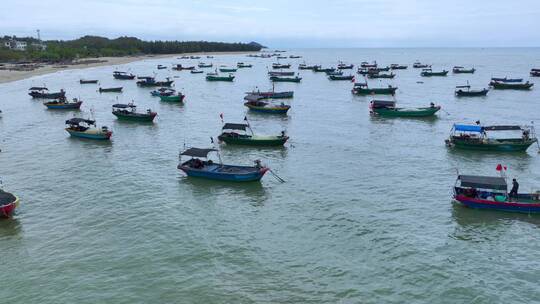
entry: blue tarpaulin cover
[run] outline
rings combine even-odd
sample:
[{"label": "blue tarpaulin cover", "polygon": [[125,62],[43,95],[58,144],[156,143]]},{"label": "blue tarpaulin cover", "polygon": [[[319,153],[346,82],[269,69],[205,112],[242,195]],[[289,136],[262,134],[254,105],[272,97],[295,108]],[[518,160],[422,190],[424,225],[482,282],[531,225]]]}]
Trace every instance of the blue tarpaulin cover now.
[{"label": "blue tarpaulin cover", "polygon": [[455,123],[454,128],[457,131],[476,132],[482,132],[483,128],[481,126],[473,125],[460,125],[456,124]]}]

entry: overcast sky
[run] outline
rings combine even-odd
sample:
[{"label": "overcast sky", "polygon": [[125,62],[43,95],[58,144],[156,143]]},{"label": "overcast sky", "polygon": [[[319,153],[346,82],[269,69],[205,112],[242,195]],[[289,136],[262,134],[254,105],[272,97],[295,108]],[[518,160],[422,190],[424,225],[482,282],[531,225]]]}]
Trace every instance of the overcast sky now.
[{"label": "overcast sky", "polygon": [[0,12],[0,34],[24,36],[35,35],[35,30],[40,28],[43,39],[70,39],[89,34],[110,37],[125,35],[151,40],[180,40],[255,41],[274,47],[359,47],[472,46],[540,46],[540,0],[332,0],[155,0],[21,0],[17,1],[3,0]]}]

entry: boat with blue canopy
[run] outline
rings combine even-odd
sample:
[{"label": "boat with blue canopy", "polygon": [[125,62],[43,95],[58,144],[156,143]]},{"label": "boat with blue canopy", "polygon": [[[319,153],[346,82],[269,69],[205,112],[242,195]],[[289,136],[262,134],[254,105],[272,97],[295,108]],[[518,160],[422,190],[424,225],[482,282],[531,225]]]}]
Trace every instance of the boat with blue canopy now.
[{"label": "boat with blue canopy", "polygon": [[[446,145],[453,148],[475,150],[505,152],[524,152],[533,144],[538,142],[536,136],[534,126],[504,125],[494,125],[488,126],[476,125],[454,124],[452,128],[449,138],[445,140]],[[495,133],[499,133],[498,137]]]},{"label": "boat with blue canopy", "polygon": [[[212,148],[208,149],[194,148],[190,148],[179,154],[180,163],[177,168],[185,172],[190,177],[195,177],[222,181],[245,182],[250,182],[259,181],[269,169],[261,164],[259,160],[255,160],[255,166],[244,166],[223,164],[218,150]],[[216,152],[220,161],[217,163],[208,158],[208,154],[212,152]],[[191,158],[183,163],[182,161],[183,155]]]},{"label": "boat with blue canopy", "polygon": [[499,177],[470,175],[458,175],[453,190],[453,199],[457,202],[467,207],[477,209],[486,209],[525,213],[540,213],[540,190],[533,193],[508,193],[508,187],[506,179],[504,176]]}]

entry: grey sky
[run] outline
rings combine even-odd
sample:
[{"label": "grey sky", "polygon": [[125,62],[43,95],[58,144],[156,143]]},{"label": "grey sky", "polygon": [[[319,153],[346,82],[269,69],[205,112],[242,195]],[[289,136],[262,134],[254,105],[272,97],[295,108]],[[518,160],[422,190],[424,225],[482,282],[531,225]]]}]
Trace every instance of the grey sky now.
[{"label": "grey sky", "polygon": [[14,1],[2,0],[2,9],[0,13],[0,34],[35,35],[35,29],[41,29],[43,39],[69,39],[88,34],[112,37],[126,35],[149,39],[248,41],[253,40],[276,47],[370,47],[453,46],[539,46],[540,0],[457,0],[449,1],[427,0],[341,0],[333,1],[313,0],[309,1],[273,0],[269,1],[249,0],[212,1],[208,0],[27,0]]}]

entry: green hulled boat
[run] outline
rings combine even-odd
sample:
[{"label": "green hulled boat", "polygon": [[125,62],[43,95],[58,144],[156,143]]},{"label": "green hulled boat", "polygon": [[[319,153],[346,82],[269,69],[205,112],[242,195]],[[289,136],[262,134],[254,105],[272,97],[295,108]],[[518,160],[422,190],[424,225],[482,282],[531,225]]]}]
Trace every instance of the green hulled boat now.
[{"label": "green hulled boat", "polygon": [[279,105],[274,105],[267,102],[265,102],[258,100],[250,100],[243,104],[254,112],[264,113],[271,114],[286,114],[290,108],[291,106],[289,105],[284,105],[286,104],[282,103]]},{"label": "green hulled boat", "polygon": [[297,76],[293,77],[285,77],[275,76],[271,76],[270,79],[271,81],[276,82],[290,82],[299,83],[302,79],[302,78]]},{"label": "green hulled boat", "polygon": [[388,117],[427,117],[432,116],[442,108],[439,106],[435,106],[432,102],[429,107],[409,108],[403,108],[395,107],[396,103],[393,101],[373,100],[370,104],[370,112],[376,115]]},{"label": "green hulled boat", "polygon": [[395,95],[395,93],[397,89],[397,87],[393,87],[389,84],[387,88],[372,88],[368,87],[367,83],[355,83],[353,89],[352,88],[352,93],[358,95],[377,95],[375,94],[384,95]]},{"label": "green hulled boat", "polygon": [[121,120],[135,121],[144,122],[152,122],[157,115],[157,113],[150,110],[149,108],[146,113],[142,113],[136,112],[136,106],[132,103],[127,104],[115,104],[111,107],[113,108],[112,113],[114,115]]},{"label": "green hulled boat", "polygon": [[208,73],[206,76],[206,80],[209,81],[225,81],[230,82],[234,81],[235,76],[231,74],[230,74],[227,76],[222,76],[216,73]]},{"label": "green hulled boat", "polygon": [[[508,152],[524,152],[533,144],[538,142],[533,126],[501,125],[490,126],[470,125],[463,125],[455,124],[452,129],[450,136],[445,142],[447,146],[462,149],[487,151]],[[490,137],[491,132],[518,133],[513,137]]]},{"label": "green hulled boat", "polygon": [[[245,124],[225,123],[222,129],[224,131],[218,137],[219,140],[228,144],[235,145],[265,146],[281,146],[285,144],[289,137],[285,135],[284,130],[280,135],[274,136],[267,136],[255,135],[252,130],[249,124]],[[247,133],[248,129],[250,134]]]},{"label": "green hulled boat", "polygon": [[449,71],[445,70],[437,72],[432,71],[432,69],[431,68],[427,68],[422,70],[421,75],[423,77],[441,76],[447,76],[448,72]]},{"label": "green hulled boat", "polygon": [[329,80],[341,81],[354,80],[354,76],[352,75],[329,75]]},{"label": "green hulled boat", "polygon": [[533,83],[529,83],[528,81],[524,83],[514,83],[508,82],[492,81],[491,80],[490,85],[491,86],[495,89],[520,90],[528,90],[532,88],[534,84]]},{"label": "green hulled boat", "polygon": [[223,73],[226,73],[237,72],[237,68],[232,68],[223,67],[219,68],[219,71]]},{"label": "green hulled boat", "polygon": [[179,92],[179,93],[167,96],[159,96],[161,101],[166,102],[182,103],[184,101],[185,95]]}]

